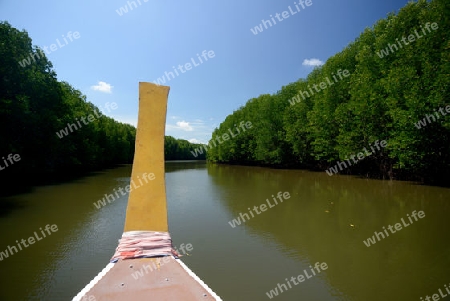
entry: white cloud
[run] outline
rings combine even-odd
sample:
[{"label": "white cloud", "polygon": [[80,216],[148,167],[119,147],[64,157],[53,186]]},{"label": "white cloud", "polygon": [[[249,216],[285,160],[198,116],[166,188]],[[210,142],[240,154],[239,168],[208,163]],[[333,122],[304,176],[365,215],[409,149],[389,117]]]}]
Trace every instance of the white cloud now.
[{"label": "white cloud", "polygon": [[212,131],[215,129],[209,125],[209,122],[205,122],[204,119],[183,119],[183,117],[173,116],[180,119],[177,120],[171,120],[172,116],[170,116],[168,121],[166,124],[166,134],[174,137],[178,139],[182,139],[190,141],[191,143],[208,144],[204,141],[209,141],[211,137]]},{"label": "white cloud", "polygon": [[105,82],[99,80],[98,85],[91,86],[91,89],[102,92],[106,93],[110,93],[113,91],[111,91],[113,87],[109,84]]},{"label": "white cloud", "polygon": [[177,127],[182,130],[188,131],[192,131],[193,130],[192,126],[189,125],[189,122],[181,121],[177,121],[179,122],[176,122]]},{"label": "white cloud", "polygon": [[192,143],[199,144],[203,143],[199,140],[194,138],[187,140]]},{"label": "white cloud", "polygon": [[313,59],[305,59],[302,64],[304,66],[320,66],[324,64],[325,63],[320,60],[315,58],[311,58]]},{"label": "white cloud", "polygon": [[189,131],[193,131],[193,127],[191,126],[189,122],[183,121],[178,121],[177,120],[176,125],[172,125],[168,124],[166,125],[166,129],[171,130],[178,130]]}]

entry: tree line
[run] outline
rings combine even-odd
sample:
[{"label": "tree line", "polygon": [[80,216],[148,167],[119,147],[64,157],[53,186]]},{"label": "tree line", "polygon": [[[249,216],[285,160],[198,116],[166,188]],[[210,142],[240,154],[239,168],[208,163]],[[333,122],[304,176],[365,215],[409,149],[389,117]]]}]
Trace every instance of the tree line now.
[{"label": "tree line", "polygon": [[195,144],[183,139],[177,139],[171,136],[165,136],[164,150],[165,152],[165,160],[206,160],[206,152],[198,155],[194,157],[192,153],[198,148],[202,148],[204,146],[201,144]]},{"label": "tree line", "polygon": [[[0,194],[16,191],[16,188],[49,180],[75,176],[91,171],[120,164],[132,163],[136,130],[134,126],[122,123],[101,114],[99,108],[87,101],[86,96],[66,82],[58,80],[52,64],[38,47],[32,45],[32,41],[27,32],[18,30],[6,22],[0,22],[0,124],[0,179],[3,188]],[[166,137],[166,150],[165,154],[168,159],[193,159],[187,155],[188,151],[197,147],[184,140],[177,140],[172,137]],[[35,58],[32,63],[21,66],[19,62],[28,57]],[[12,161],[13,155],[19,155],[20,161]]]},{"label": "tree line", "polygon": [[277,93],[253,98],[226,118],[213,133],[211,142],[244,120],[253,123],[253,128],[226,142],[208,150],[207,159],[213,162],[239,164],[263,165],[281,167],[301,167],[324,171],[340,162],[353,163],[348,159],[384,139],[388,144],[347,168],[338,170],[342,173],[350,173],[373,177],[404,179],[411,179],[449,184],[450,168],[450,117],[444,115],[450,107],[450,2],[446,0],[419,1],[409,3],[396,14],[390,14],[370,28],[366,28],[355,41],[333,56],[322,66],[314,69],[307,77],[282,87]]}]

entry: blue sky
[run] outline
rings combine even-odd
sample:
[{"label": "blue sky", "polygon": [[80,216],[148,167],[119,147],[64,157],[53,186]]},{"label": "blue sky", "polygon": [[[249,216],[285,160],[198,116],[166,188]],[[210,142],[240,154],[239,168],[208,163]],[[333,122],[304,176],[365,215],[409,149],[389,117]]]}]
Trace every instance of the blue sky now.
[{"label": "blue sky", "polygon": [[[46,55],[53,64],[59,80],[66,81],[86,95],[88,100],[103,109],[107,102],[117,102],[118,109],[103,112],[117,120],[136,125],[138,110],[138,82],[143,81],[153,82],[168,72],[174,72],[172,67],[191,63],[192,69],[183,73],[177,70],[179,74],[164,84],[171,87],[167,114],[166,135],[198,142],[208,142],[213,130],[230,114],[252,98],[263,94],[274,93],[284,85],[305,77],[314,67],[304,62],[324,62],[355,39],[366,27],[370,27],[378,20],[406,5],[407,0],[376,1],[370,0],[311,1],[309,6],[300,4],[298,0],[273,0],[217,1],[195,0],[187,1],[133,0],[113,0],[109,1],[91,0],[66,1],[48,0],[32,1],[0,0],[0,20],[7,21],[14,27],[28,32],[34,44],[42,48],[60,41],[63,46]],[[250,29],[261,24],[262,19],[269,20],[271,14],[277,23],[255,35]],[[197,54],[201,55],[204,50],[214,52],[214,57],[200,63]],[[79,39],[67,40],[68,31],[79,33]],[[274,15],[288,10],[288,17],[279,21]],[[120,7],[127,7],[128,12],[120,11]],[[289,5],[295,14],[289,12]],[[63,42],[65,36],[68,43]],[[197,63],[193,66],[192,59]]]}]

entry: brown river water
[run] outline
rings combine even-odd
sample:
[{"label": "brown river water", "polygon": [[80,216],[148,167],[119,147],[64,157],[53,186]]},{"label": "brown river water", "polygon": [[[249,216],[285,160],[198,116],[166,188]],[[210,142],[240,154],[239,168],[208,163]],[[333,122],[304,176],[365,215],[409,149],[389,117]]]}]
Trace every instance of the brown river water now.
[{"label": "brown river water", "polygon": [[[418,185],[414,183],[363,179],[349,176],[329,176],[324,172],[316,172],[207,164],[201,161],[189,162],[166,162],[166,184],[169,224],[174,246],[192,244],[193,250],[181,259],[224,300],[292,300],[319,301],[338,300],[385,301],[416,300],[437,294],[441,300],[450,292],[450,240],[447,232],[450,228],[450,189]],[[132,169],[130,165],[95,173],[71,182],[34,188],[31,192],[2,199],[0,218],[1,237],[0,242],[0,300],[70,300],[105,267],[112,255],[122,234],[128,195],[123,196],[98,209],[93,205],[103,196],[129,184]],[[29,240],[28,247],[17,247],[22,239]],[[240,217],[240,226],[232,220]]]}]

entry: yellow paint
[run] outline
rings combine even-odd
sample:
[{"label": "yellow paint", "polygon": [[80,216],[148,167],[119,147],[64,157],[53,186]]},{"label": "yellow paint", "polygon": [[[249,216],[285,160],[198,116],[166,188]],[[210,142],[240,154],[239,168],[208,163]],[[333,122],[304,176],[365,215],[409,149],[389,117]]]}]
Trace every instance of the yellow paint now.
[{"label": "yellow paint", "polygon": [[[168,232],[168,224],[165,185],[164,150],[164,142],[167,102],[170,87],[143,82],[139,82],[139,112],[135,146],[135,152],[132,170],[131,180],[138,188],[130,190],[126,215],[124,231],[161,231]],[[147,175],[146,180],[142,177],[146,173]],[[154,175],[154,179],[149,181],[152,177],[152,172]]]}]

